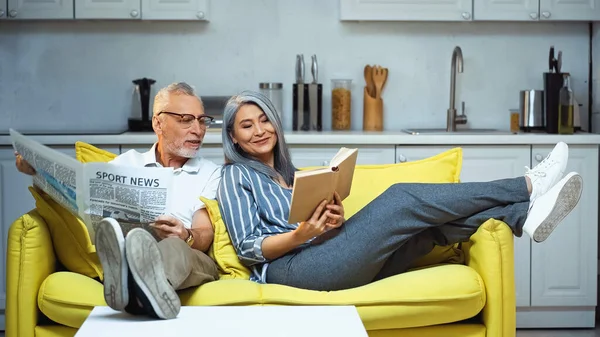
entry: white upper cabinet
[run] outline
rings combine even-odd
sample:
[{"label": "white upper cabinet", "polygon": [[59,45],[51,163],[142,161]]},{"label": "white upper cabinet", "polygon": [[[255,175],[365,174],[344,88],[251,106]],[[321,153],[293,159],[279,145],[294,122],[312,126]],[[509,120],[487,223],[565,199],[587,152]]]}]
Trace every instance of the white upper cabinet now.
[{"label": "white upper cabinet", "polygon": [[143,10],[142,15],[142,19],[147,20],[185,20],[208,21],[208,0],[141,0]]},{"label": "white upper cabinet", "polygon": [[8,7],[5,15],[7,15],[9,19],[73,19],[74,15],[74,5],[73,0],[8,0],[7,3]]},{"label": "white upper cabinet", "polygon": [[530,21],[539,19],[539,0],[474,0],[474,19],[477,20],[504,21]]},{"label": "white upper cabinet", "polygon": [[124,19],[135,20],[141,18],[141,5],[140,0],[75,0],[75,19]]},{"label": "white upper cabinet", "polygon": [[600,21],[600,0],[540,0],[540,20],[573,21],[581,20],[584,21]]},{"label": "white upper cabinet", "polygon": [[75,0],[75,19],[117,19],[138,20],[142,19],[147,20],[207,20],[208,4],[208,0]]},{"label": "white upper cabinet", "polygon": [[384,1],[378,0],[340,0],[340,19],[343,21],[358,20],[373,21],[468,21],[472,20],[473,0],[388,0]]},{"label": "white upper cabinet", "polygon": [[473,11],[474,20],[479,21],[544,21],[548,20],[563,21],[600,21],[600,0],[474,0]]}]

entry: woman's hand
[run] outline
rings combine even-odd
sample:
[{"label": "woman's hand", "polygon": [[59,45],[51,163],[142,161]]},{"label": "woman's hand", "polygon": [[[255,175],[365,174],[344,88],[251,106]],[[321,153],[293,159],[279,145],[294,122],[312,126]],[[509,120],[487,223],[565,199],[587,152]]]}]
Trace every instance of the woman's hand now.
[{"label": "woman's hand", "polygon": [[302,222],[299,225],[294,231],[295,235],[301,243],[305,242],[310,239],[318,236],[326,232],[328,228],[325,223],[327,219],[327,212],[325,212],[325,208],[327,204],[327,200],[323,200],[318,206],[315,210],[312,216],[309,220]]},{"label": "woman's hand", "polygon": [[35,169],[17,152],[16,151],[14,152],[16,159],[16,166],[18,170],[19,171],[26,174],[31,175],[35,175],[36,173]]},{"label": "woman's hand", "polygon": [[338,228],[345,222],[344,213],[344,209],[341,198],[337,192],[334,192],[334,199],[332,204],[327,204],[325,214],[327,217],[325,225],[330,229]]},{"label": "woman's hand", "polygon": [[183,240],[186,240],[189,234],[184,225],[183,222],[175,217],[168,215],[160,215],[156,220],[153,226],[158,236],[162,239],[169,237],[178,237]]}]

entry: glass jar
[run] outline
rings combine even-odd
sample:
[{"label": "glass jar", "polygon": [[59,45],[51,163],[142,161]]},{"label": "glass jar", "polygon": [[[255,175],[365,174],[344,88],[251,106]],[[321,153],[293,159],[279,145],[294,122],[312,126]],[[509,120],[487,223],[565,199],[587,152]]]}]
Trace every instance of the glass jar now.
[{"label": "glass jar", "polygon": [[350,130],[351,126],[351,89],[352,79],[331,79],[332,91],[332,130]]},{"label": "glass jar", "polygon": [[283,112],[283,89],[282,91],[283,83],[272,83],[264,82],[259,84],[259,89],[261,93],[268,97],[273,104],[280,118],[282,118]]}]

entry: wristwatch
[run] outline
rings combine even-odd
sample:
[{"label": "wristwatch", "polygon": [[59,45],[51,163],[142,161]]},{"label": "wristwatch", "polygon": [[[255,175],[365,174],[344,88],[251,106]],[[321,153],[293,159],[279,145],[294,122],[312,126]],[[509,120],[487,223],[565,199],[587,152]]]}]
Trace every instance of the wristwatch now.
[{"label": "wristwatch", "polygon": [[188,237],[185,240],[186,243],[191,247],[192,247],[194,243],[194,238],[191,229],[187,228],[186,229],[188,233]]}]

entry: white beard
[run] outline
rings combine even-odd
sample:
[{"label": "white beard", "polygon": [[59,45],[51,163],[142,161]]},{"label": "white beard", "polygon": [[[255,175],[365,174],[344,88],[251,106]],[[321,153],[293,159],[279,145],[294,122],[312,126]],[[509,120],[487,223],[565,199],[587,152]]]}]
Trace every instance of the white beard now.
[{"label": "white beard", "polygon": [[[166,144],[169,152],[178,156],[185,158],[193,158],[197,155],[198,149],[187,149],[182,147],[178,147],[175,143],[169,142]],[[200,146],[202,145],[201,143]]]}]

